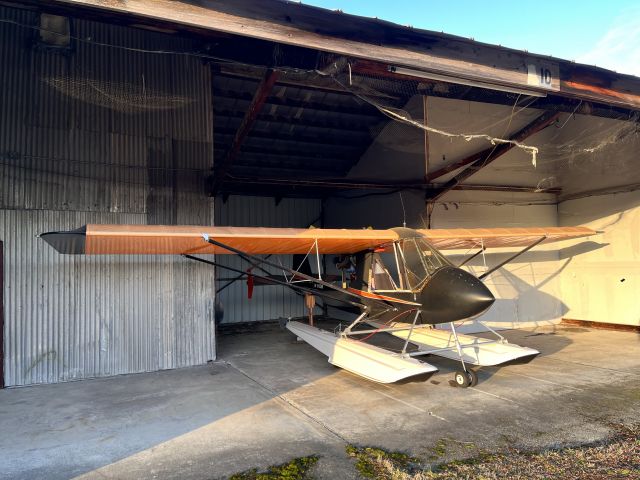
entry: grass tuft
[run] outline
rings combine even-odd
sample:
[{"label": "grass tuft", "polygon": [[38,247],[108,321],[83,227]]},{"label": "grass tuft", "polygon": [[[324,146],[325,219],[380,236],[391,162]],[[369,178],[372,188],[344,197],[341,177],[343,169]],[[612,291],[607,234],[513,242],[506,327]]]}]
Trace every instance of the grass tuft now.
[{"label": "grass tuft", "polygon": [[313,455],[296,458],[286,463],[269,467],[265,472],[260,472],[256,469],[252,469],[232,475],[228,480],[309,480],[309,472],[319,459],[318,456]]},{"label": "grass tuft", "polygon": [[347,455],[356,459],[356,469],[362,477],[383,480],[402,480],[415,477],[406,476],[413,474],[422,469],[421,465],[419,460],[401,452],[390,452],[379,448],[371,447],[359,447],[352,445],[346,445],[346,451]]}]

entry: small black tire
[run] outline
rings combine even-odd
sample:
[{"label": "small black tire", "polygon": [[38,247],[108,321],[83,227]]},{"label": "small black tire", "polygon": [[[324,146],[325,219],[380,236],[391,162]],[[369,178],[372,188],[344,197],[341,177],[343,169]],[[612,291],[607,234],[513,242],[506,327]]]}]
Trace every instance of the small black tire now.
[{"label": "small black tire", "polygon": [[478,376],[476,372],[472,370],[467,370],[467,374],[469,378],[469,385],[470,387],[474,387],[477,385],[478,381]]},{"label": "small black tire", "polygon": [[471,380],[470,376],[464,371],[456,371],[454,375],[454,381],[457,386],[462,388],[466,388],[470,386]]}]

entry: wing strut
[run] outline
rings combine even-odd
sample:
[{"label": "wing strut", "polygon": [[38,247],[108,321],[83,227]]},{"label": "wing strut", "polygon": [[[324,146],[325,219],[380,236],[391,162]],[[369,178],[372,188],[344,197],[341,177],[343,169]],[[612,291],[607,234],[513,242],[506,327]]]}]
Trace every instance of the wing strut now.
[{"label": "wing strut", "polygon": [[459,268],[463,266],[476,257],[482,253],[486,250],[486,247],[483,246],[482,248],[475,253],[468,257],[461,263],[458,265],[458,269]]},{"label": "wing strut", "polygon": [[[253,274],[246,272],[243,274],[241,274],[230,280],[221,287],[217,289],[215,293],[218,294],[237,281],[242,279],[246,276],[251,275]],[[253,266],[259,268],[265,273],[270,275],[269,272],[259,267],[259,265],[255,265]],[[190,256],[188,255],[184,255],[186,258],[197,259],[197,257]],[[264,259],[268,259],[272,255],[267,255]]]},{"label": "wing strut", "polygon": [[[292,284],[288,282],[269,277],[259,275],[251,274],[253,276],[266,281],[266,282],[284,286],[297,290],[315,295],[324,296],[359,307],[364,306],[360,303],[354,302],[336,297],[320,290],[301,286],[297,284]],[[207,260],[191,255],[182,255],[186,258],[210,265],[241,274],[246,275],[246,272],[229,266],[223,265],[213,261]]]},{"label": "wing strut", "polygon": [[543,236],[527,247],[495,266],[478,277],[478,279],[482,280],[500,268],[513,260],[519,256],[525,253],[534,247],[539,244],[547,238],[546,236]]},{"label": "wing strut", "polygon": [[[208,235],[204,234],[203,237],[205,241],[211,244],[222,248],[238,255],[249,263],[260,262],[266,265],[283,270],[297,277],[300,277],[311,282],[339,292],[345,295],[357,298],[358,300],[363,301],[361,296],[314,277],[269,261],[247,253],[213,239]],[[386,309],[396,310],[396,308],[386,302],[380,300],[367,298],[367,302],[376,303]]]}]

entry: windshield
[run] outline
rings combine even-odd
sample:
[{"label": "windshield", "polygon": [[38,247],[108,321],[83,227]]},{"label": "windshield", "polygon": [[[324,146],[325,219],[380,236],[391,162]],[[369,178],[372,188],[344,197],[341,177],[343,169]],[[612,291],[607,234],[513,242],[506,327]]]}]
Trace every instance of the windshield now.
[{"label": "windshield", "polygon": [[408,238],[399,242],[398,245],[404,261],[404,272],[407,283],[410,289],[415,290],[421,288],[426,281],[439,269],[444,266],[451,265],[442,254],[441,254],[425,240],[421,238]]},{"label": "windshield", "polygon": [[451,266],[452,264],[434,247],[427,241],[423,239],[416,239],[416,242],[423,254],[423,259],[425,262],[428,273],[432,275],[435,271],[444,266]]}]

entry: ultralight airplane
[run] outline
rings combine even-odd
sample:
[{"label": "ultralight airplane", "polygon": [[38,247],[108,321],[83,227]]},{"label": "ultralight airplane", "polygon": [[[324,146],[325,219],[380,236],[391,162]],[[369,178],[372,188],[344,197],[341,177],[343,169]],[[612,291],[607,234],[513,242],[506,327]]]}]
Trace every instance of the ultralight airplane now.
[{"label": "ultralight airplane", "polygon": [[[271,285],[283,285],[311,297],[320,296],[328,304],[358,311],[357,318],[344,328],[331,332],[297,321],[288,321],[286,328],[328,357],[330,363],[373,381],[389,383],[420,375],[432,374],[438,368],[413,357],[435,355],[459,361],[462,368],[454,374],[455,383],[463,388],[477,384],[477,374],[467,365],[490,366],[515,361],[528,361],[540,352],[533,349],[512,344],[494,330],[484,324],[498,339],[486,339],[457,333],[455,323],[474,319],[488,310],[496,299],[481,280],[538,244],[594,235],[595,231],[585,227],[442,229],[417,230],[401,227],[387,230],[262,228],[135,225],[87,225],[76,230],[44,233],[40,236],[59,252],[65,254],[175,254],[222,268]],[[525,247],[477,277],[461,268],[488,247]],[[251,267],[249,272],[195,256],[202,254],[237,254]],[[337,283],[321,276],[320,258],[322,254],[342,255],[336,265],[341,272]],[[398,352],[363,341],[376,333],[387,333],[404,340],[402,349]],[[304,255],[302,265],[296,270],[257,255]],[[442,254],[441,249],[479,249],[456,266]],[[271,275],[262,266],[275,268],[282,272],[282,277]],[[315,256],[318,272],[312,273],[308,260]],[[449,331],[434,326],[447,323]],[[254,270],[261,270],[266,275],[257,275]]]}]

